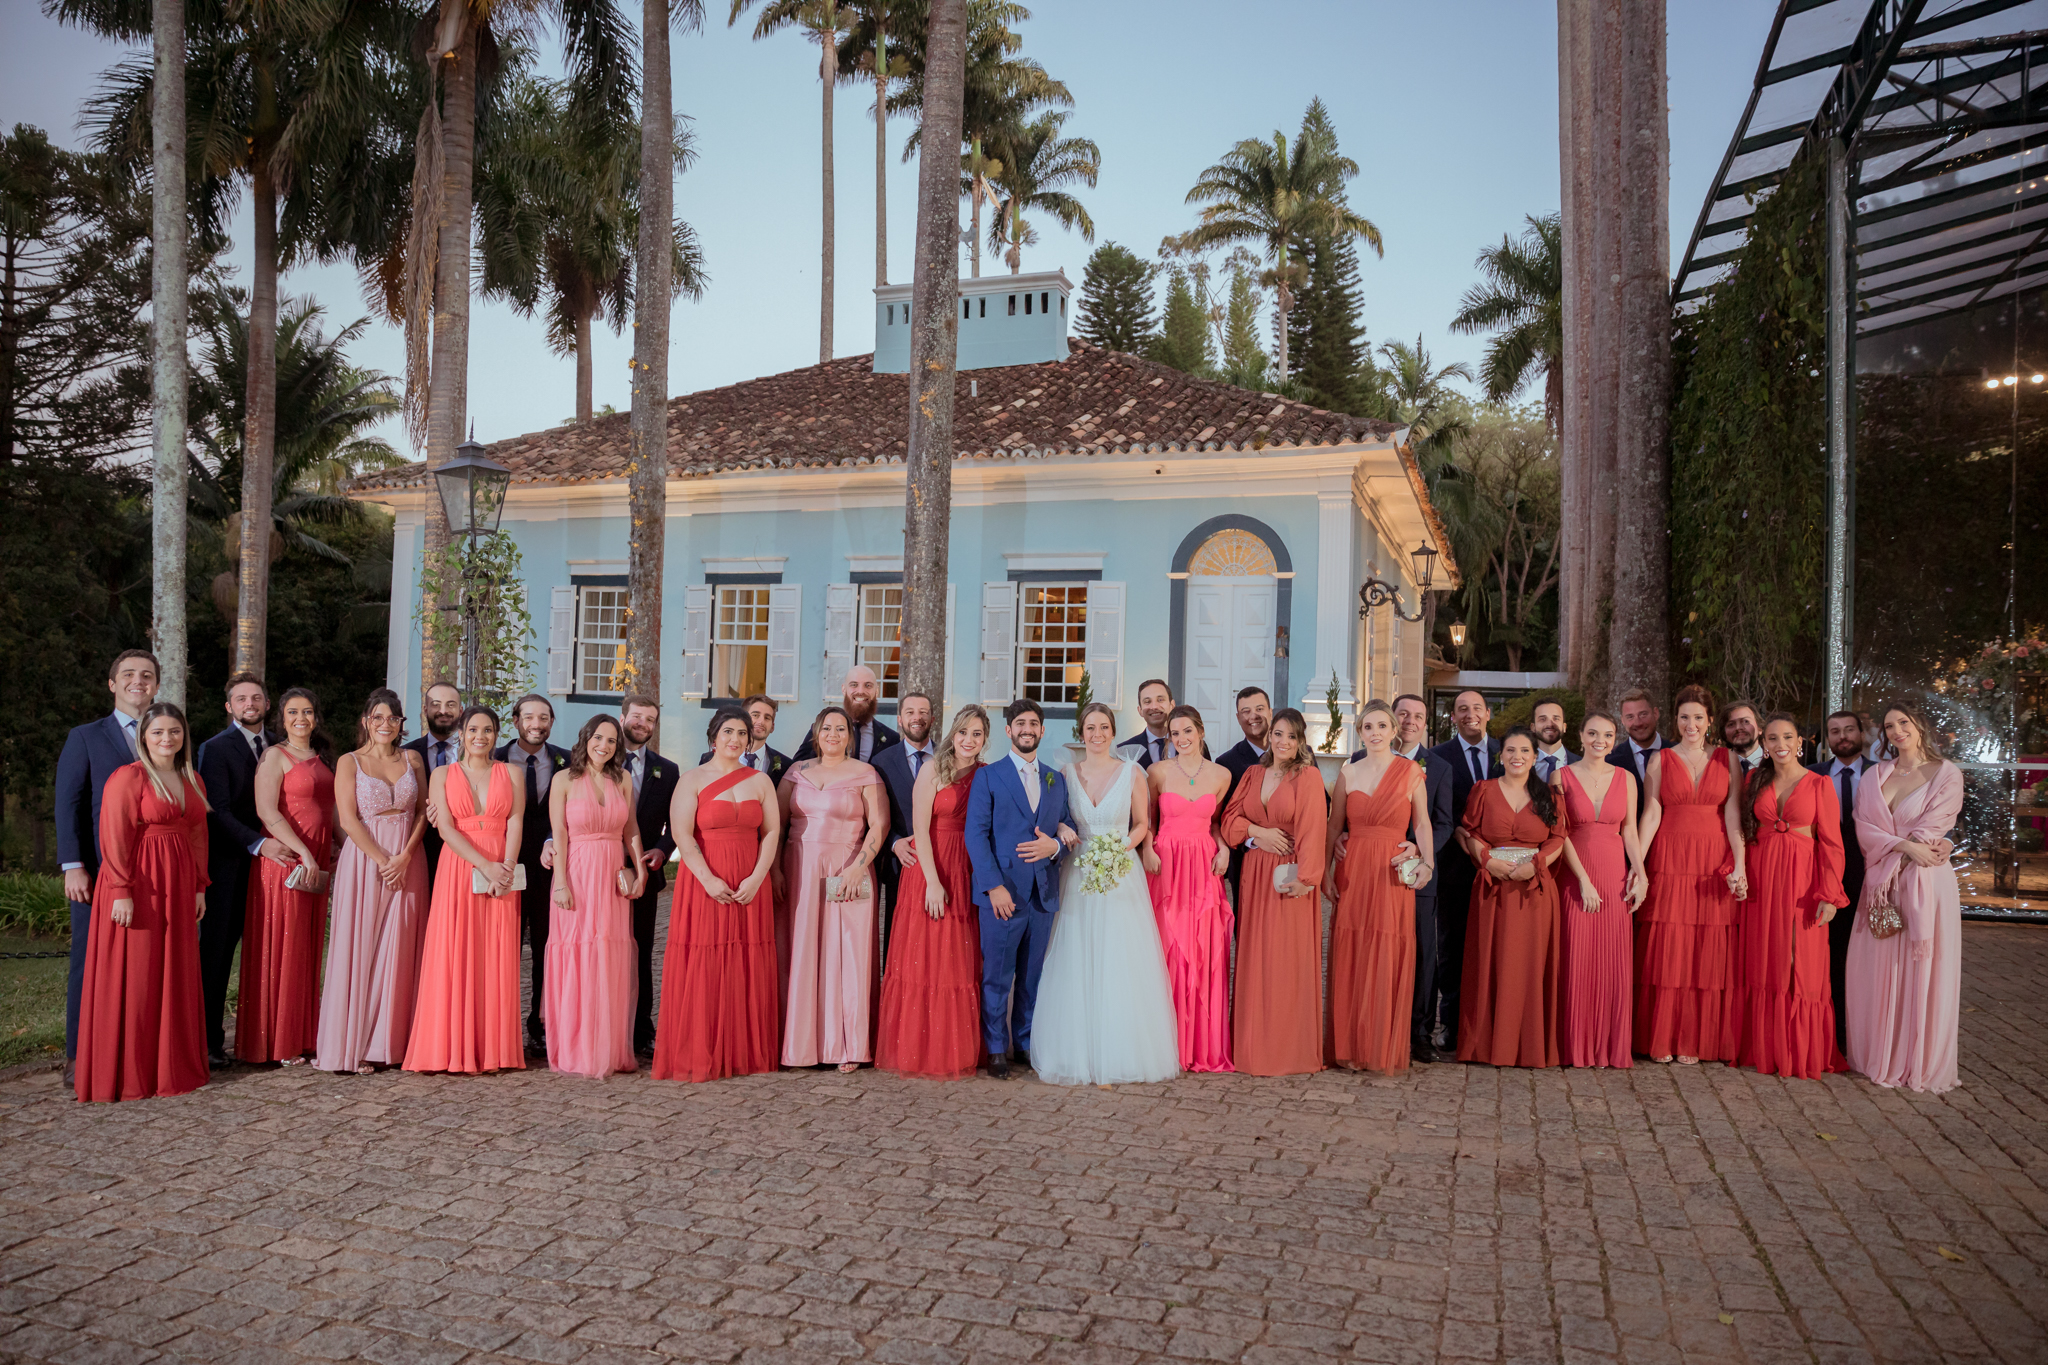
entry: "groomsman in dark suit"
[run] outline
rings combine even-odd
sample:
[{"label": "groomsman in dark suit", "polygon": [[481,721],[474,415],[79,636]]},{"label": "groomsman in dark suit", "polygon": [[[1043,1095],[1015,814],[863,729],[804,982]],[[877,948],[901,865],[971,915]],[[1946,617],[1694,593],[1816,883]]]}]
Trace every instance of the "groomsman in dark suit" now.
[{"label": "groomsman in dark suit", "polygon": [[[1244,738],[1214,760],[1230,774],[1231,795],[1247,771],[1263,759],[1272,717],[1270,698],[1264,690],[1254,686],[1242,689],[1236,696],[1236,719]],[[1236,903],[1244,851],[1240,848],[1232,848],[1226,879]],[[1233,934],[1241,923],[1241,919],[1233,922]]]},{"label": "groomsman in dark suit", "polygon": [[542,1009],[546,948],[550,923],[552,882],[551,859],[543,863],[543,854],[552,839],[549,803],[552,777],[568,765],[569,751],[548,742],[555,716],[550,700],[539,694],[526,694],[512,706],[510,721],[517,738],[499,747],[493,757],[511,767],[515,782],[523,789],[524,799],[520,861],[526,870],[527,885],[521,896],[521,913],[531,958],[531,997],[525,1025],[528,1052],[545,1055],[545,1036]]},{"label": "groomsman in dark suit", "polygon": [[[1433,846],[1427,860],[1439,871],[1415,894],[1416,966],[1410,1055],[1418,1064],[1439,1061],[1431,1036],[1436,997],[1435,982],[1439,952],[1437,902],[1444,852],[1452,833],[1451,800],[1452,775],[1450,765],[1422,744],[1427,735],[1427,705],[1418,694],[1401,694],[1393,703],[1397,731],[1394,752],[1424,767]],[[1350,756],[1353,761],[1365,756],[1367,751],[1361,747]],[[1414,833],[1412,824],[1407,834],[1412,844]]]},{"label": "groomsman in dark suit", "polygon": [[[421,754],[429,779],[434,771],[460,760],[460,744],[456,729],[463,706],[459,691],[452,682],[441,680],[429,685],[425,694],[424,733],[402,747]],[[426,861],[429,901],[437,872],[443,840],[432,822],[432,806],[428,804],[429,822],[423,836],[421,852]]]},{"label": "groomsman in dark suit", "polygon": [[[1439,864],[1440,891],[1438,895],[1439,953],[1437,980],[1441,1026],[1445,1041],[1438,1050],[1455,1053],[1457,1040],[1458,1012],[1469,903],[1477,871],[1460,846],[1446,850]],[[1432,751],[1451,768],[1451,818],[1453,825],[1461,823],[1472,789],[1481,781],[1501,776],[1500,743],[1487,737],[1491,709],[1480,691],[1468,689],[1457,694],[1452,715],[1458,734]]]},{"label": "groomsman in dark suit", "polygon": [[1554,701],[1537,703],[1532,712],[1531,728],[1538,742],[1535,771],[1548,784],[1554,784],[1558,771],[1579,760],[1580,755],[1569,750],[1564,741],[1567,723],[1566,713],[1561,703]]},{"label": "groomsman in dark suit", "polygon": [[1843,882],[1848,898],[1848,909],[1838,912],[1828,924],[1831,992],[1834,1001],[1838,1047],[1846,1047],[1845,971],[1851,933],[1867,868],[1856,830],[1854,804],[1860,781],[1876,765],[1866,757],[1861,719],[1855,711],[1841,710],[1826,717],[1827,757],[1811,766],[1811,770],[1827,777],[1835,789],[1840,809],[1840,830],[1845,852]]},{"label": "groomsman in dark suit", "polygon": [[[842,703],[852,727],[848,755],[870,763],[885,748],[902,742],[898,733],[875,718],[879,697],[879,683],[873,670],[864,665],[857,665],[848,671],[842,686]],[[808,732],[791,761],[798,762],[818,756],[812,736]]]},{"label": "groomsman in dark suit", "polygon": [[266,834],[255,806],[254,781],[262,753],[279,739],[266,725],[269,704],[264,683],[252,673],[242,672],[228,679],[226,709],[232,723],[198,747],[196,769],[206,788],[208,803],[209,852],[207,912],[199,927],[199,947],[209,1064],[216,1071],[231,1065],[224,1038],[224,1008],[234,955],[242,934],[250,873],[255,857],[268,857],[286,866],[292,858],[282,843]]},{"label": "groomsman in dark suit", "polygon": [[1143,681],[1138,690],[1138,709],[1145,725],[1142,731],[1123,741],[1117,746],[1120,752],[1137,763],[1142,770],[1174,753],[1166,732],[1167,717],[1176,703],[1166,680],[1155,678]]},{"label": "groomsman in dark suit", "polygon": [[[741,757],[742,765],[762,772],[768,776],[771,783],[777,786],[791,762],[790,758],[770,746],[768,741],[776,726],[778,703],[763,694],[756,694],[746,698],[740,705],[750,721],[750,747]],[[713,755],[709,749],[700,755],[699,766],[710,762]]]},{"label": "groomsman in dark suit", "polygon": [[638,981],[634,1041],[636,1054],[650,1059],[655,1039],[652,963],[659,893],[666,887],[665,867],[677,848],[669,826],[670,805],[680,775],[676,763],[661,756],[651,745],[659,723],[660,709],[655,697],[633,693],[622,700],[620,721],[625,734],[625,750],[622,759],[634,786],[637,826],[648,874],[644,893],[632,903],[632,923],[638,958]]},{"label": "groomsman in dark suit", "polygon": [[1636,777],[1635,797],[1636,813],[1640,819],[1649,769],[1652,764],[1661,761],[1655,755],[1666,746],[1658,728],[1660,714],[1648,691],[1638,688],[1623,694],[1620,703],[1620,715],[1624,735],[1608,756],[1608,763],[1628,768]]},{"label": "groomsman in dark suit", "polygon": [[117,655],[109,669],[108,686],[113,698],[112,714],[70,729],[59,756],[55,784],[55,814],[59,860],[70,913],[71,936],[66,1001],[66,1043],[65,1086],[72,1085],[80,1004],[86,960],[94,881],[99,867],[99,818],[105,786],[112,773],[139,758],[137,726],[144,711],[154,702],[159,687],[160,664],[150,652],[133,648]]},{"label": "groomsman in dark suit", "polygon": [[933,728],[935,716],[931,699],[920,693],[910,693],[899,699],[898,718],[903,742],[882,749],[871,763],[883,779],[890,815],[890,831],[874,867],[883,892],[882,930],[884,955],[892,934],[897,888],[903,867],[915,865],[916,857],[913,842],[913,791],[917,776],[936,756]]}]

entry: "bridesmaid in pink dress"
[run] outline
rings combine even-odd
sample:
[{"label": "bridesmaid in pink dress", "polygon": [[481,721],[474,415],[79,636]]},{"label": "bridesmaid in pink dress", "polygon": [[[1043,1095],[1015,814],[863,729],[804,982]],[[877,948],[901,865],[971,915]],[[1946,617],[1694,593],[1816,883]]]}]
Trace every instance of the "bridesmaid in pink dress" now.
[{"label": "bridesmaid in pink dress", "polygon": [[[256,806],[267,834],[284,844],[296,860],[289,868],[265,857],[253,860],[244,926],[236,1022],[235,1055],[244,1062],[301,1065],[317,1047],[322,952],[327,936],[327,903],[331,880],[336,813],[333,770],[327,764],[332,745],[321,730],[317,699],[309,689],[295,687],[283,692],[277,707],[286,739],[265,751],[256,777]],[[295,872],[304,879],[298,888],[287,885]]]},{"label": "bridesmaid in pink dress", "polygon": [[421,755],[398,747],[403,735],[402,703],[395,692],[381,688],[371,692],[359,724],[359,746],[336,765],[337,812],[345,840],[338,856],[314,1066],[325,1071],[370,1074],[377,1066],[402,1064],[412,1023],[428,892],[425,862],[420,852],[426,775]]},{"label": "bridesmaid in pink dress", "polygon": [[[876,985],[878,922],[871,865],[890,827],[880,775],[870,765],[848,755],[851,724],[843,708],[828,705],[813,724],[818,758],[791,766],[781,781],[780,802],[788,836],[776,900],[789,906],[791,952],[781,1065],[801,1068],[834,1063],[845,1073],[873,1060],[871,1023]],[[832,895],[826,878],[837,878],[837,896]]]},{"label": "bridesmaid in pink dress", "polygon": [[618,719],[608,714],[592,718],[582,727],[566,768],[550,783],[549,803],[554,845],[553,885],[542,1004],[549,1064],[554,1070],[595,1077],[636,1070],[632,1027],[637,1003],[637,956],[631,921],[631,902],[643,893],[646,876],[629,775],[621,762],[622,734]]},{"label": "bridesmaid in pink dress", "polygon": [[[514,886],[523,814],[508,767],[491,759],[500,727],[495,711],[473,704],[459,717],[461,760],[432,772],[429,807],[443,840],[423,954],[414,1024],[404,1063],[406,1070],[477,1073],[525,1067],[520,1010],[520,901]],[[487,889],[478,893],[472,885],[479,877]]]},{"label": "bridesmaid in pink dress", "polygon": [[1558,773],[1557,792],[1571,823],[1563,858],[1573,876],[1558,878],[1562,900],[1561,927],[1560,1052],[1566,1066],[1632,1067],[1634,914],[1648,894],[1636,821],[1635,777],[1627,768],[1606,761],[1617,741],[1620,726],[1606,711],[1590,710],[1581,724],[1582,759]]},{"label": "bridesmaid in pink dress", "polygon": [[1186,1072],[1231,1072],[1230,954],[1234,917],[1225,894],[1223,879],[1230,853],[1220,834],[1220,819],[1230,793],[1230,772],[1202,755],[1204,727],[1198,709],[1183,704],[1169,712],[1166,729],[1175,754],[1147,769],[1147,779],[1153,803],[1150,831],[1141,848],[1176,1011],[1180,1066]]},{"label": "bridesmaid in pink dress", "polygon": [[[1885,711],[1882,730],[1892,756],[1865,774],[1855,793],[1856,826],[1867,868],[1852,933],[1846,970],[1847,1058],[1850,1068],[1885,1086],[1940,1093],[1957,1085],[1960,963],[1960,889],[1948,856],[1953,847],[1946,836],[1956,825],[1965,793],[1962,773],[1939,753],[1931,725],[1913,708],[1896,704]],[[1870,932],[1870,915],[1881,903],[1894,906],[1903,929],[1881,940]]]}]

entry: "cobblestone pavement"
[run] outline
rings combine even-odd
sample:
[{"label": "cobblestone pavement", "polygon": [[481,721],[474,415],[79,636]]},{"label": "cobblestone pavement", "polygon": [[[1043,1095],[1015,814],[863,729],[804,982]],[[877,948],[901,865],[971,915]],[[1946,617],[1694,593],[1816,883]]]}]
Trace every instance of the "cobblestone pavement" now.
[{"label": "cobblestone pavement", "polygon": [[805,1071],[692,1087],[631,1076],[596,1082],[531,1071],[480,1079],[241,1070],[189,1097],[78,1107],[48,1073],[0,1084],[0,1359],[77,1361],[366,1359],[378,1362],[756,1360],[1682,1360],[2048,1359],[2048,1238],[2047,931],[1967,926],[1963,1087],[1940,1099],[1886,1091],[1848,1077],[1788,1082],[1716,1066],[1532,1073],[1440,1064],[1394,1080],[1330,1073],[1288,1081],[1217,1075],[1107,1091],[981,1079],[948,1085]]}]

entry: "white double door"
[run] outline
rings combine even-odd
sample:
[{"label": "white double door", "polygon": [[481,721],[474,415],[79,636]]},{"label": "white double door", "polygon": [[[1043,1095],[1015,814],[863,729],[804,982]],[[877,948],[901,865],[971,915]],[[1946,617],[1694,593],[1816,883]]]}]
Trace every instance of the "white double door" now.
[{"label": "white double door", "polygon": [[1245,687],[1256,686],[1271,694],[1273,686],[1273,655],[1278,584],[1272,577],[1189,577],[1188,588],[1187,636],[1185,644],[1187,701],[1202,711],[1210,753],[1220,755],[1243,737],[1235,716],[1236,694]]}]

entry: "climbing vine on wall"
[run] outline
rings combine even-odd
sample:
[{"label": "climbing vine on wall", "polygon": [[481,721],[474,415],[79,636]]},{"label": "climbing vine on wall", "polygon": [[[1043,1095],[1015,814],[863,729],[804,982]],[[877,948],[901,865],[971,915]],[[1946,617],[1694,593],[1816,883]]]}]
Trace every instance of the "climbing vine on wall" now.
[{"label": "climbing vine on wall", "polygon": [[1746,245],[1730,274],[1709,291],[1701,308],[1676,320],[1672,430],[1672,592],[1680,673],[1709,682],[1721,695],[1751,697],[1771,707],[1793,705],[1813,677],[1822,611],[1826,537],[1825,494],[1825,233],[1824,158],[1802,151],[1774,193],[1755,207]]}]

